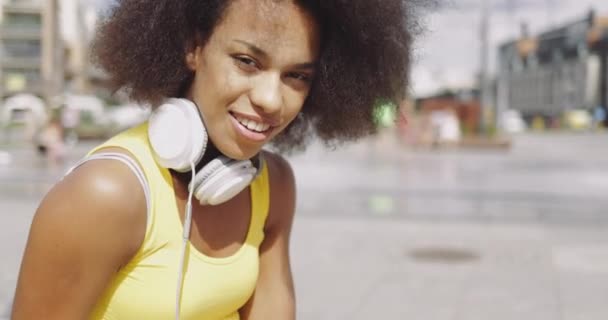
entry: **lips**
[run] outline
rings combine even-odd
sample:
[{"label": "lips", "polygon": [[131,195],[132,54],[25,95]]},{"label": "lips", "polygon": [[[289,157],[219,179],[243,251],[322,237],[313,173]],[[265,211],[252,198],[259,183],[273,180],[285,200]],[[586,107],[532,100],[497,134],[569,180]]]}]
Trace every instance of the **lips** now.
[{"label": "lips", "polygon": [[233,114],[232,116],[243,126],[247,128],[249,130],[255,132],[261,133],[265,132],[269,130],[271,126],[267,123],[257,122],[253,120],[245,118],[239,115]]},{"label": "lips", "polygon": [[269,139],[275,127],[269,123],[257,121],[247,117],[231,112],[230,113],[230,117],[234,126],[236,130],[240,135],[248,140],[256,142],[263,142]]}]

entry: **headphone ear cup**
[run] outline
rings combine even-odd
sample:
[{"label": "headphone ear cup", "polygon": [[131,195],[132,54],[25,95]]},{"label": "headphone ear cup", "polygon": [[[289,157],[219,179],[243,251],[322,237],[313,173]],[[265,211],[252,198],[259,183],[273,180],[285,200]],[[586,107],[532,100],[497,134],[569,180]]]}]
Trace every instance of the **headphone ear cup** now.
[{"label": "headphone ear cup", "polygon": [[207,145],[208,137],[197,107],[194,103],[186,99],[169,98],[163,104],[154,110],[148,122],[148,136],[150,144],[154,152],[155,159],[161,166],[183,172],[190,170],[190,163],[198,163],[204,154]]},{"label": "headphone ear cup", "polygon": [[199,200],[202,205],[218,205],[234,197],[248,186],[254,179],[258,170],[255,168],[250,160],[233,160],[223,156],[213,160],[202,169],[195,177],[190,186],[193,190],[195,197]]}]

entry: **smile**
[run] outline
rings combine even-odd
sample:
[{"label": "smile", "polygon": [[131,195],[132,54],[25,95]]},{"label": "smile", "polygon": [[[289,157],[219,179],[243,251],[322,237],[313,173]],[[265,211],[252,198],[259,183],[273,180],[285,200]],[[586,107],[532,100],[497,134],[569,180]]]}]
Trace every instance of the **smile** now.
[{"label": "smile", "polygon": [[242,137],[250,141],[258,143],[267,141],[272,135],[273,131],[276,127],[268,123],[262,122],[250,119],[235,113],[230,112],[230,117],[232,121],[233,125],[235,129],[240,135]]},{"label": "smile", "polygon": [[263,133],[269,130],[270,129],[270,125],[265,123],[260,123],[250,119],[247,119],[238,115],[232,114],[233,117],[244,127],[251,131],[259,133]]}]

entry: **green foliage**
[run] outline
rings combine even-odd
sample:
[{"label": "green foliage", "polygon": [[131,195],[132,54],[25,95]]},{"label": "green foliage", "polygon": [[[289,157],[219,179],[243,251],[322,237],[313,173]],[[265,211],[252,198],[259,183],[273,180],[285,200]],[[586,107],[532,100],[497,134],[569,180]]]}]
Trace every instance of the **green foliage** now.
[{"label": "green foliage", "polygon": [[397,104],[390,100],[386,99],[379,99],[376,103],[374,108],[373,113],[374,122],[378,128],[387,128],[394,127],[397,115]]}]

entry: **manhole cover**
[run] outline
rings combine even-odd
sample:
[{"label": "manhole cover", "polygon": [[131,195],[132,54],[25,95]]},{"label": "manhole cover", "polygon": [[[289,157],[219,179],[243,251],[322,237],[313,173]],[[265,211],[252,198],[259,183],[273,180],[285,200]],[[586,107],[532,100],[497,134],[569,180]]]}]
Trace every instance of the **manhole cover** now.
[{"label": "manhole cover", "polygon": [[449,263],[463,263],[475,261],[480,259],[480,256],[473,251],[464,249],[454,248],[428,247],[430,248],[421,248],[410,251],[409,254],[414,260],[422,262],[451,264]]}]

